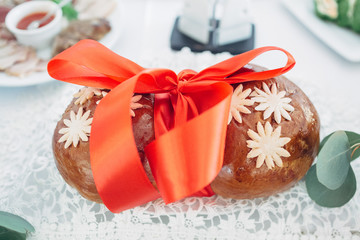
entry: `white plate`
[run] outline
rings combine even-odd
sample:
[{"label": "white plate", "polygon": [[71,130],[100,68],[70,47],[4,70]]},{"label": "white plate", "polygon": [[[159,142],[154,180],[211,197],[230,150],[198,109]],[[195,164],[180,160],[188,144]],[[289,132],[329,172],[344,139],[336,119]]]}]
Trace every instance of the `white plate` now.
[{"label": "white plate", "polygon": [[360,34],[355,33],[348,29],[339,26],[332,22],[322,20],[315,15],[314,9],[314,5],[313,0],[283,0],[284,4],[293,15],[320,39],[332,49],[340,55],[346,59],[352,62],[360,62]]},{"label": "white plate", "polygon": [[[36,72],[22,78],[8,75],[4,73],[0,73],[0,87],[20,87],[29,86],[44,83],[55,80],[50,77],[46,71],[44,72]],[[121,22],[120,18],[121,16],[120,11],[121,11],[120,7],[120,3],[118,1],[117,7],[112,14],[108,18],[111,26],[111,30],[104,38],[99,41],[109,48],[113,47],[118,39],[120,32],[119,34],[121,28],[119,26]],[[50,49],[46,49],[41,52],[38,52],[39,56],[46,56],[50,54]]]}]

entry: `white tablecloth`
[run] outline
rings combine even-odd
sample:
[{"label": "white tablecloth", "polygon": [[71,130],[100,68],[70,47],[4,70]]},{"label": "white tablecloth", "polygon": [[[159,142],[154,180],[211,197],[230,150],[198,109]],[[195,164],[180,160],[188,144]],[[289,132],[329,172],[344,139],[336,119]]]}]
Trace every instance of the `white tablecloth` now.
[{"label": "white tablecloth", "polygon": [[[360,239],[360,193],[359,188],[352,200],[341,208],[330,209],[319,207],[309,198],[303,181],[288,191],[268,198],[238,201],[218,197],[204,198],[188,198],[176,203],[166,205],[160,200],[117,214],[110,213],[104,206],[84,200],[76,191],[65,184],[55,166],[51,149],[51,137],[56,124],[78,87],[73,85],[52,81],[41,85],[13,88],[0,88],[0,132],[0,210],[7,211],[21,215],[35,226],[36,232],[29,239],[216,239]],[[359,91],[360,87],[360,63],[349,62],[335,53],[312,34],[284,8],[279,0],[252,0],[252,9],[256,26],[256,47],[271,45],[282,47],[293,54],[297,62],[296,67],[286,75],[306,92],[315,105],[320,115],[322,125],[321,130],[322,137],[336,130],[343,129],[360,133]],[[186,49],[180,52],[172,52],[169,47],[169,39],[174,21],[181,9],[181,1],[171,0],[122,0],[122,23],[119,39],[114,48],[115,52],[136,62],[145,67],[166,67],[177,71],[187,68],[199,70],[226,58],[230,54],[213,55],[209,53],[194,54]],[[254,61],[267,67],[279,66],[284,61],[282,55],[268,54]],[[360,160],[352,163],[357,179],[360,180]]]}]

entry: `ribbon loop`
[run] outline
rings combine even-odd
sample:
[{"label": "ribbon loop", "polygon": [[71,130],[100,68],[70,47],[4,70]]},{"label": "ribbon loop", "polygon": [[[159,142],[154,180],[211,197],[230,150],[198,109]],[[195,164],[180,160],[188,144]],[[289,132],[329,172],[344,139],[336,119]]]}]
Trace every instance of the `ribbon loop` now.
[{"label": "ribbon loop", "polygon": [[[280,75],[290,70],[295,64],[293,57],[285,50],[275,47],[262,47],[234,57],[210,67],[198,73],[192,70],[185,70],[176,75],[173,71],[166,69],[146,69],[128,60],[117,55],[96,41],[83,40],[55,57],[48,63],[48,73],[55,79],[86,86],[113,89],[101,101],[95,111],[90,138],[90,154],[92,171],[98,192],[106,206],[113,212],[119,212],[155,199],[161,195],[165,202],[169,203],[191,195],[209,196],[213,194],[209,186],[222,167],[228,116],[233,88],[229,84],[243,82],[269,79]],[[134,93],[155,93],[154,112],[155,140],[146,147],[145,151],[160,194],[155,189],[147,178],[138,153],[132,131],[132,123],[129,110],[131,98]],[[284,51],[288,59],[285,67],[261,72],[243,72],[243,67],[260,54],[274,50]]]},{"label": "ribbon loop", "polygon": [[[294,67],[295,61],[292,55],[279,47],[263,47],[255,49],[233,57],[203,70],[189,80],[193,81],[197,81],[208,80],[220,81],[224,80],[229,83],[236,83],[240,81],[247,81],[264,80],[281,75],[285,73]],[[243,72],[239,71],[247,64],[258,56],[266,52],[275,50],[281,51],[285,54],[287,58],[287,62],[285,66],[281,68],[274,69],[261,72]]]},{"label": "ribbon loop", "polygon": [[74,47],[75,51],[63,51],[52,59],[48,64],[48,71],[49,75],[56,79],[67,82],[85,86],[110,89],[114,88],[122,82],[132,77],[145,69],[133,62],[116,54],[109,49],[95,41],[89,40],[84,40]]}]

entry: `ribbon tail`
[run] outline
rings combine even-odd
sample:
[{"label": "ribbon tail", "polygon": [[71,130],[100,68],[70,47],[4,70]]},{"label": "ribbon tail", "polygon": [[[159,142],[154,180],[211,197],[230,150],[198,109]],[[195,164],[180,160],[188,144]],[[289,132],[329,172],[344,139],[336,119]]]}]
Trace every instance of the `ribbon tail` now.
[{"label": "ribbon tail", "polygon": [[213,83],[208,93],[213,92],[218,98],[217,104],[206,110],[196,117],[162,135],[146,147],[145,152],[148,158],[153,174],[162,197],[166,203],[170,203],[191,195],[202,190],[212,182],[222,167],[228,115],[232,91],[232,87],[225,83]]},{"label": "ribbon tail", "polygon": [[[279,76],[285,73],[294,67],[295,61],[293,57],[290,53],[283,49],[276,47],[262,47],[244,53],[233,57],[203,70],[191,78],[190,81],[201,81],[205,80],[220,81],[225,81],[229,83],[236,83],[248,81],[263,80]],[[244,72],[240,71],[245,65],[249,63],[258,56],[266,52],[276,50],[284,52],[287,58],[287,62],[284,67],[279,68],[265,71],[261,72]]]},{"label": "ribbon tail", "polygon": [[174,115],[174,110],[171,104],[171,97],[170,93],[161,93],[155,95],[154,108],[154,116],[156,116],[154,119],[154,123],[155,139],[159,137],[170,130],[170,129],[174,128],[174,121],[169,117]]},{"label": "ribbon tail", "polygon": [[133,78],[122,83],[107,94],[100,102],[95,111],[92,126],[90,140],[90,150],[91,166],[96,186],[99,193],[104,203],[111,212],[118,212],[135,207],[156,199],[160,196],[157,190],[153,187],[146,174],[142,165],[135,142],[132,130],[132,124],[129,110],[130,108],[130,100],[133,94],[137,79]]}]

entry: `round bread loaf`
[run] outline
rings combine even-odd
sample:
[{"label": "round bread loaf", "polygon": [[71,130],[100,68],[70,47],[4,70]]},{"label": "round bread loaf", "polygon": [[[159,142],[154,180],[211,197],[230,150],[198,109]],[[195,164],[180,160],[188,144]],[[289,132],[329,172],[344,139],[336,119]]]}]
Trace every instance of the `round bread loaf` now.
[{"label": "round bread loaf", "polygon": [[[237,199],[248,199],[269,196],[288,189],[301,179],[307,172],[317,154],[319,145],[319,132],[320,124],[318,115],[312,103],[299,87],[281,75],[280,77],[261,81],[250,82],[233,85],[234,89],[227,131],[223,167],[218,175],[211,184],[213,191],[220,196]],[[53,138],[53,148],[56,164],[60,173],[68,184],[77,189],[82,196],[92,201],[101,202],[94,183],[90,163],[88,136],[90,132],[91,119],[98,103],[108,91],[91,88],[84,88],[77,93],[57,124]],[[145,170],[152,184],[156,187],[148,162],[144,153],[144,149],[154,138],[153,108],[154,98],[152,94],[146,95],[134,95],[131,108],[134,138]],[[76,132],[71,130],[75,125],[83,127],[83,134],[78,135],[70,134]],[[248,71],[262,71],[266,69],[253,65],[247,65]],[[71,124],[78,121],[82,123]]]}]

